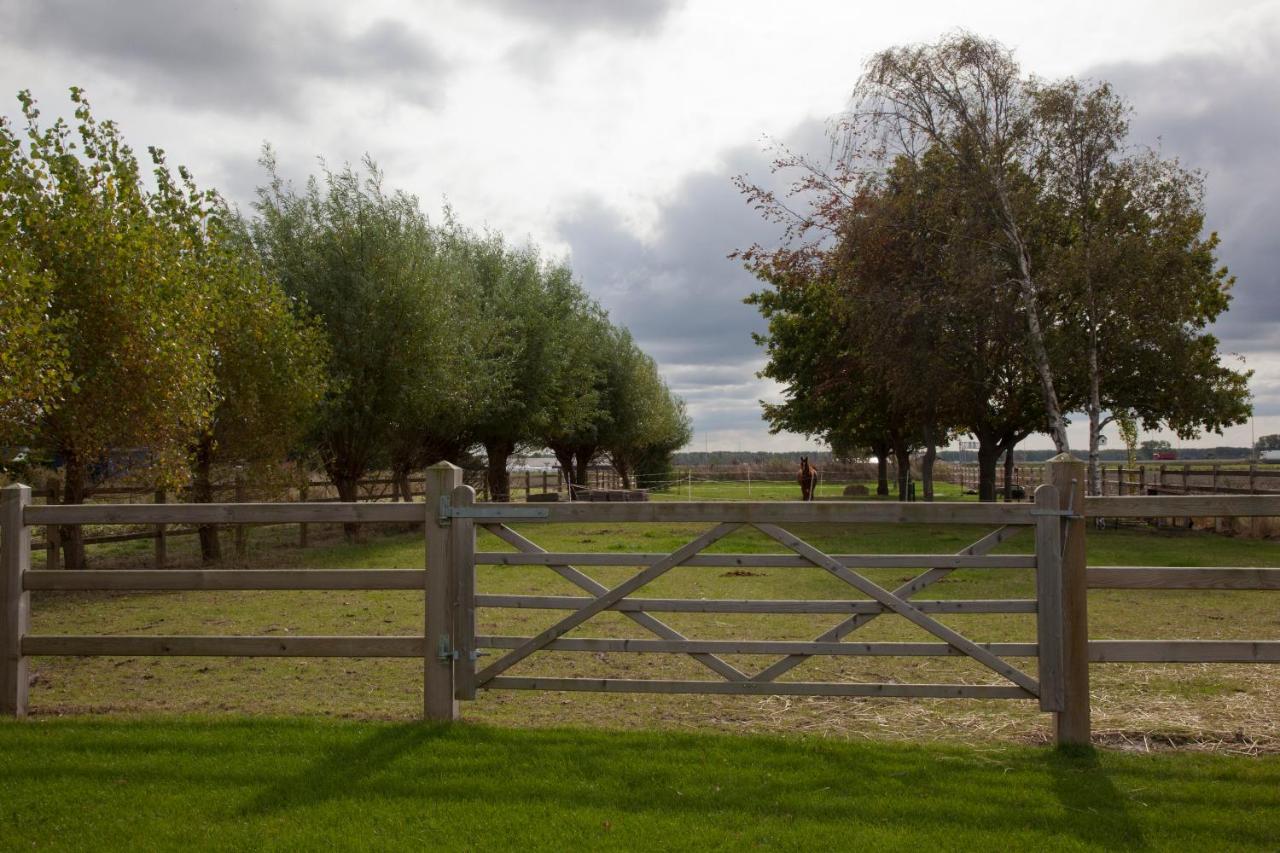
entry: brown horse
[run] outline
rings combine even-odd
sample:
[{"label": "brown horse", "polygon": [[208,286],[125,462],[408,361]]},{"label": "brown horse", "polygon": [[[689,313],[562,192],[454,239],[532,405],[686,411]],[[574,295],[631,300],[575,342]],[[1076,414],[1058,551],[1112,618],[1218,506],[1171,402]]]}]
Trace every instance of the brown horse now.
[{"label": "brown horse", "polygon": [[812,466],[807,457],[801,457],[800,468],[797,477],[797,481],[801,488],[803,501],[813,501],[815,489],[818,478],[818,472],[816,468]]}]

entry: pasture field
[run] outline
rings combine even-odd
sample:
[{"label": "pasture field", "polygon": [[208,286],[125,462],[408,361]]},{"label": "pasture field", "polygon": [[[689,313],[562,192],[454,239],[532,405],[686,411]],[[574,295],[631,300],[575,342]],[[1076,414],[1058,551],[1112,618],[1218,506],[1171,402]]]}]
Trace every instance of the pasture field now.
[{"label": "pasture field", "polygon": [[1108,751],[843,742],[813,737],[505,728],[293,719],[205,718],[48,720],[0,726],[0,850],[54,850],[581,849],[737,850],[741,849],[1004,850],[1274,850],[1280,840],[1280,758],[1252,759],[1186,752],[1140,755]]},{"label": "pasture field", "polygon": [[[90,713],[235,713],[411,719],[421,712],[422,666],[418,660],[163,658],[34,658],[31,703],[35,715]],[[483,690],[462,712],[465,719],[506,726],[556,726],[805,733],[844,738],[983,743],[1042,742],[1048,737],[1048,718],[1026,701],[860,699],[821,697],[661,696]],[[33,593],[33,634],[307,634],[402,635],[422,633],[424,597],[416,592],[223,592]],[[1109,664],[1092,666],[1095,737],[1101,742],[1143,749],[1173,744],[1251,752],[1280,750],[1280,672],[1273,665]],[[1090,597],[1091,636],[1096,639],[1275,639],[1280,637],[1280,599],[1271,591],[1094,591]],[[1089,532],[1089,560],[1094,565],[1280,566],[1280,544],[1195,531],[1128,527]],[[349,545],[313,524],[313,548],[297,549],[293,527],[251,529],[249,567],[419,568],[424,557],[421,532],[370,530],[367,544]],[[762,598],[848,597],[850,588],[818,569],[721,569],[682,567],[645,589],[653,597]],[[981,537],[986,527],[898,525],[794,525],[795,532],[831,553],[952,553]],[[787,679],[994,683],[997,677],[966,658],[827,657],[808,661],[787,675]],[[673,550],[702,531],[698,524],[595,524],[518,525],[523,534],[554,551],[660,552]],[[645,678],[717,678],[685,655],[543,652],[520,664],[511,674]],[[662,618],[689,637],[711,639],[811,639],[841,618],[831,615],[676,614]],[[1021,598],[1033,594],[1029,570],[960,570],[924,595],[939,598]],[[542,566],[479,567],[481,593],[576,594],[577,590]],[[954,614],[940,619],[977,641],[1033,641],[1033,614]],[[550,624],[562,612],[481,609],[479,633],[531,635]],[[149,542],[100,546],[91,556],[96,567],[146,567]],[[928,637],[896,616],[879,617],[852,636],[865,640],[916,640]],[[616,613],[603,613],[569,636],[644,637],[645,632]],[[756,532],[738,532],[711,549],[723,552],[776,552],[779,548]],[[170,563],[197,566],[192,536],[170,541]],[[587,572],[609,586],[632,574],[631,567],[601,567]],[[1000,547],[1005,554],[1030,551],[1030,531],[1023,531]],[[868,570],[879,583],[905,581],[915,570]],[[753,672],[773,661],[765,656],[734,656],[731,662]],[[746,497],[739,484],[702,484],[734,494],[695,494],[695,498]],[[480,550],[508,550],[502,542],[482,533]],[[795,486],[775,483],[779,497],[794,497]]]}]

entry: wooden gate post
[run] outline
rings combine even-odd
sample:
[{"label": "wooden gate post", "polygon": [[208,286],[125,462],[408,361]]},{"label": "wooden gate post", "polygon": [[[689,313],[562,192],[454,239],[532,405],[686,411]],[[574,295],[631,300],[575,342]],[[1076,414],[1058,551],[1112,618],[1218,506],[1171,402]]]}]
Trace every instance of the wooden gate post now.
[{"label": "wooden gate post", "polygon": [[23,717],[27,714],[29,682],[27,659],[22,655],[21,640],[30,630],[29,593],[23,589],[23,575],[30,567],[30,553],[31,535],[23,517],[25,507],[31,503],[31,490],[27,485],[16,484],[0,489],[0,716]]},{"label": "wooden gate post", "polygon": [[1055,739],[1058,744],[1089,745],[1091,735],[1088,654],[1088,639],[1085,524],[1084,511],[1087,470],[1085,464],[1064,453],[1051,459],[1046,471],[1046,478],[1057,490],[1060,509],[1071,509],[1071,515],[1064,518],[1061,569],[1062,645],[1062,677],[1063,697],[1062,710],[1055,713]]},{"label": "wooden gate post", "polygon": [[[454,649],[457,654],[454,664],[455,699],[472,701],[475,697],[476,650],[475,643],[475,567],[474,559],[476,538],[475,521],[469,518],[454,518],[449,531],[450,545],[450,574],[454,623]],[[475,502],[475,490],[466,484],[453,488],[451,502],[453,507],[472,507]]]},{"label": "wooden gate post", "polygon": [[[242,523],[234,526],[234,545],[237,558],[245,558],[247,551],[247,526]],[[236,466],[234,480],[234,502],[243,504],[246,500],[246,486],[244,470],[242,466]]]},{"label": "wooden gate post", "polygon": [[440,515],[446,499],[450,499],[455,488],[462,484],[462,469],[443,461],[426,469],[425,496],[426,581],[425,586],[424,719],[431,721],[449,721],[458,719],[458,706],[455,697],[455,663],[456,655],[453,574],[451,520]]},{"label": "wooden gate post", "polygon": [[1059,714],[1064,708],[1063,657],[1064,612],[1062,605],[1063,586],[1061,537],[1062,523],[1058,490],[1051,484],[1047,483],[1038,486],[1034,494],[1037,620],[1037,657],[1040,688],[1040,710]]}]

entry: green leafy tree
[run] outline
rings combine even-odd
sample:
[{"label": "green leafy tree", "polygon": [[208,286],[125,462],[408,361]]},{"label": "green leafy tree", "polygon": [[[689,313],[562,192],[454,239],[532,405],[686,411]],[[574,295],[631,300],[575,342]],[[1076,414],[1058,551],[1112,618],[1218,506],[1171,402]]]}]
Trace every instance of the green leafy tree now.
[{"label": "green leafy tree", "polygon": [[[89,467],[115,449],[146,448],[155,478],[176,483],[186,478],[189,438],[210,420],[216,395],[211,359],[216,318],[215,295],[194,264],[190,232],[162,214],[167,173],[161,151],[151,152],[161,192],[146,189],[140,164],[112,121],[97,122],[81,90],[71,89],[75,127],[60,119],[42,128],[38,108],[28,92],[19,93],[25,124],[21,140],[7,121],[0,128],[0,148],[6,150],[3,207],[16,233],[11,237],[32,273],[42,276],[47,316],[61,333],[66,365],[47,395],[58,403],[41,411],[35,429],[37,442],[57,453],[65,464],[65,503],[81,503],[89,491]],[[81,568],[85,561],[80,528],[72,525],[63,532],[67,568]]]},{"label": "green leafy tree", "polygon": [[1083,400],[1089,426],[1089,492],[1100,493],[1099,451],[1104,429],[1117,413],[1128,414],[1150,430],[1164,424],[1186,438],[1242,422],[1249,414],[1247,374],[1223,365],[1216,339],[1204,331],[1228,306],[1232,279],[1216,262],[1217,234],[1204,235],[1203,185],[1200,176],[1152,153],[1121,156],[1127,140],[1129,106],[1105,83],[1087,85],[1071,79],[1033,88],[1031,94],[1044,138],[1041,169],[1047,191],[1047,205],[1058,221],[1058,243],[1047,262],[1045,276],[1056,293],[1063,323],[1078,339],[1085,363],[1070,371],[1085,388]]},{"label": "green leafy tree", "polygon": [[1280,434],[1269,434],[1259,438],[1256,443],[1256,449],[1260,451],[1275,450],[1280,450]]},{"label": "green leafy tree", "polygon": [[[309,180],[305,190],[297,192],[280,178],[270,149],[262,157],[270,182],[259,190],[257,216],[249,226],[268,272],[323,325],[327,338],[327,391],[318,405],[309,441],[343,501],[357,500],[357,483],[376,466],[389,463],[393,435],[406,428],[420,406],[427,376],[437,380],[450,377],[450,340],[446,323],[451,303],[447,281],[439,276],[439,246],[414,197],[385,190],[377,166],[367,159],[362,170],[346,167]],[[357,537],[359,526],[347,525],[347,536]],[[431,387],[448,387],[446,382],[435,381]]]},{"label": "green leafy tree", "polygon": [[546,263],[533,246],[511,247],[498,234],[469,235],[468,244],[480,311],[490,325],[487,340],[479,347],[473,368],[495,379],[496,388],[487,405],[477,412],[469,432],[484,448],[487,459],[487,482],[492,499],[509,500],[508,458],[521,449],[541,448],[552,430],[569,435],[591,418],[598,405],[595,390],[595,367],[588,357],[590,338],[581,333],[584,321],[596,310],[566,265]]}]

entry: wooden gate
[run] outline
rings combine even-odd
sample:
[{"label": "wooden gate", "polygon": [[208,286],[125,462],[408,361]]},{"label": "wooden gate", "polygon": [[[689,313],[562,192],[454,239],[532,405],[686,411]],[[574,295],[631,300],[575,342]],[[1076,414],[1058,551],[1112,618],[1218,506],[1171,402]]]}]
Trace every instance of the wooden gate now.
[{"label": "wooden gate", "polygon": [[[478,689],[777,695],[928,697],[1037,700],[1041,709],[1061,716],[1069,710],[1065,700],[1064,645],[1068,635],[1062,602],[1071,594],[1063,573],[1064,528],[1077,517],[1069,506],[1060,506],[1059,489],[1048,483],[1037,489],[1034,504],[769,503],[694,503],[506,505],[475,505],[473,490],[460,485],[440,507],[439,524],[450,527],[450,599],[456,607],[447,631],[436,638],[442,661],[451,668],[455,700],[473,699]],[[851,597],[811,600],[637,598],[646,586],[679,567],[818,567],[848,585]],[[828,554],[782,526],[797,523],[858,524],[887,522],[990,525],[995,528],[955,554]],[[813,656],[965,656],[1000,677],[998,684],[783,681],[782,676]],[[670,553],[549,552],[510,525],[517,522],[705,522],[710,527]],[[540,652],[676,653],[688,655],[717,677],[700,680],[557,677],[511,674],[512,669]],[[655,613],[837,614],[845,617],[809,641],[689,639]],[[1036,598],[984,600],[921,599],[918,595],[960,569],[1034,569]],[[476,565],[540,565],[582,590],[583,596],[476,594]],[[1037,641],[1032,643],[982,643],[940,622],[936,613],[1037,614]],[[480,635],[476,630],[476,608],[524,608],[568,612],[533,636]],[[932,636],[933,642],[850,642],[848,637],[881,616],[899,616]],[[619,612],[653,636],[640,639],[568,636],[605,611]],[[705,553],[710,546],[742,529],[755,529],[783,548],[776,554]],[[859,571],[867,568],[922,568],[923,572],[894,588],[880,585]],[[1035,528],[1035,554],[999,555],[991,553],[1018,529]],[[638,566],[640,570],[611,588],[582,571],[582,567]],[[777,655],[776,660],[752,673],[730,663],[723,655]],[[515,550],[476,552],[476,531],[486,530]],[[1037,672],[1027,672],[1008,658],[1037,659]],[[481,649],[494,650],[497,659],[480,666]]]}]

